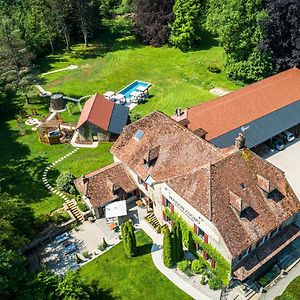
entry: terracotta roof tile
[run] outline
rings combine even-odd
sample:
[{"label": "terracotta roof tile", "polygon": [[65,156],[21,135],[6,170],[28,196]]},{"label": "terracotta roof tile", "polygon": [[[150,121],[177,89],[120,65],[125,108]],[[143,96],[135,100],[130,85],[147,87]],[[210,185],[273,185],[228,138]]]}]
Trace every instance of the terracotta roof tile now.
[{"label": "terracotta roof tile", "polygon": [[76,179],[76,187],[88,197],[90,198],[90,201],[93,207],[97,208],[111,201],[116,199],[116,195],[113,193],[115,188],[119,187],[127,193],[134,191],[137,188],[135,182],[127,171],[125,166],[121,163],[114,163],[84,176],[88,180],[84,185],[82,178]]},{"label": "terracotta roof tile", "polygon": [[[190,131],[162,113],[157,111],[125,127],[122,134],[117,140],[111,149],[112,154],[125,164],[137,174],[144,179],[149,175],[156,181],[165,181],[171,178],[199,168],[201,166],[224,157],[223,153],[217,148],[211,144],[195,135]],[[159,149],[156,153],[158,157],[154,165],[149,168],[145,167],[143,162],[144,158],[148,156],[152,149]],[[139,141],[134,137],[138,130],[143,131],[143,136]]]},{"label": "terracotta roof tile", "polygon": [[[249,150],[246,149],[233,154],[220,161],[217,162],[211,166],[211,184],[212,222],[216,225],[232,255],[236,256],[270,232],[295,214],[300,210],[300,203],[286,180],[283,172],[268,162],[264,160]],[[257,175],[262,176],[270,181],[283,196],[282,200],[267,198],[267,193],[260,188],[258,184]],[[229,190],[242,199],[247,201],[247,205],[243,209],[251,208],[250,214],[239,214],[232,206],[230,202],[230,195]]]},{"label": "terracotta roof tile", "polygon": [[300,69],[293,68],[255,83],[208,102],[197,105],[188,109],[188,128],[194,131],[200,127],[207,131],[206,139],[210,140],[250,122],[296,101],[300,99]]},{"label": "terracotta roof tile", "polygon": [[106,99],[103,95],[97,94],[95,94],[86,102],[82,111],[76,128],[78,128],[84,124],[87,121],[97,126],[102,129],[107,131],[108,129],[114,106],[114,103],[111,101]]}]

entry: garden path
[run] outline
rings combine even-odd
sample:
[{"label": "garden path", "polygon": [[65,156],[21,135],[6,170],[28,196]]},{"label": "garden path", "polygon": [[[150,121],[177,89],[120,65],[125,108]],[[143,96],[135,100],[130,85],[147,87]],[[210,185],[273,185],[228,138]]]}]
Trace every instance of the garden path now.
[{"label": "garden path", "polygon": [[210,300],[219,299],[221,293],[210,291],[213,293],[209,296],[208,296],[190,284],[177,274],[174,269],[167,268],[164,264],[162,258],[162,253],[163,237],[161,234],[157,234],[147,222],[144,219],[140,224],[140,228],[144,230],[148,236],[149,235],[153,242],[151,253],[153,262],[157,269],[179,288],[194,299],[201,300]]},{"label": "garden path", "polygon": [[47,166],[43,172],[42,179],[43,182],[45,186],[48,190],[62,198],[65,201],[69,199],[69,198],[60,191],[56,189],[49,183],[47,179],[47,175],[50,169],[54,167],[54,166],[58,164],[62,161],[75,153],[79,150],[79,148],[75,148],[75,149],[69,152],[69,153],[58,159],[54,162]]}]

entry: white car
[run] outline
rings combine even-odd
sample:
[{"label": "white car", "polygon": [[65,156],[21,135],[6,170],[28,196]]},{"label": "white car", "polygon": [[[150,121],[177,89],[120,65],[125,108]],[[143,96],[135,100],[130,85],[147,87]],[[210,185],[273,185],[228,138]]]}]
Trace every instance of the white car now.
[{"label": "white car", "polygon": [[293,134],[289,131],[284,131],[283,133],[285,136],[287,141],[290,142],[294,140],[295,138]]}]

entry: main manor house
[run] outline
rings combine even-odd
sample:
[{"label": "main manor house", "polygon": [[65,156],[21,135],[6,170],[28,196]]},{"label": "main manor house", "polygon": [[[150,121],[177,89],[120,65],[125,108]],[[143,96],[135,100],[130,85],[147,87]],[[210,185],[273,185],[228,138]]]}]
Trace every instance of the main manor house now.
[{"label": "main manor house", "polygon": [[[225,148],[219,147],[204,139],[205,131],[201,128],[192,130],[183,122],[179,122],[157,111],[125,127],[123,131],[111,149],[114,159],[113,164],[79,178],[76,182],[77,187],[83,194],[85,200],[97,218],[105,217],[105,207],[114,201],[125,200],[129,202],[138,198],[152,211],[159,224],[171,224],[170,214],[175,213],[193,228],[195,233],[204,242],[214,247],[231,264],[231,277],[242,281],[258,277],[277,260],[280,253],[300,235],[300,220],[299,215],[300,203],[282,171],[247,148],[247,140],[241,133],[236,135],[236,139]],[[194,243],[195,250],[209,262],[214,269],[216,262],[214,257],[210,257],[199,243]],[[293,69],[284,73],[288,76],[296,70],[298,79],[300,79],[299,70]],[[269,78],[253,85],[268,85]],[[280,73],[277,78],[286,78]],[[275,81],[274,86],[281,84]]]}]

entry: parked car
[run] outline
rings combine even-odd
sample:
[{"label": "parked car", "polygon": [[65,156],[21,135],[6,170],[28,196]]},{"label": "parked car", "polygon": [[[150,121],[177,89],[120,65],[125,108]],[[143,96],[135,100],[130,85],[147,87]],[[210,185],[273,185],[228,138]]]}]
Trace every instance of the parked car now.
[{"label": "parked car", "polygon": [[283,134],[286,138],[288,142],[290,142],[294,140],[295,138],[293,134],[289,131],[284,131]]},{"label": "parked car", "polygon": [[273,139],[273,142],[276,150],[280,151],[284,149],[285,147],[283,141],[279,138],[277,137]]}]

